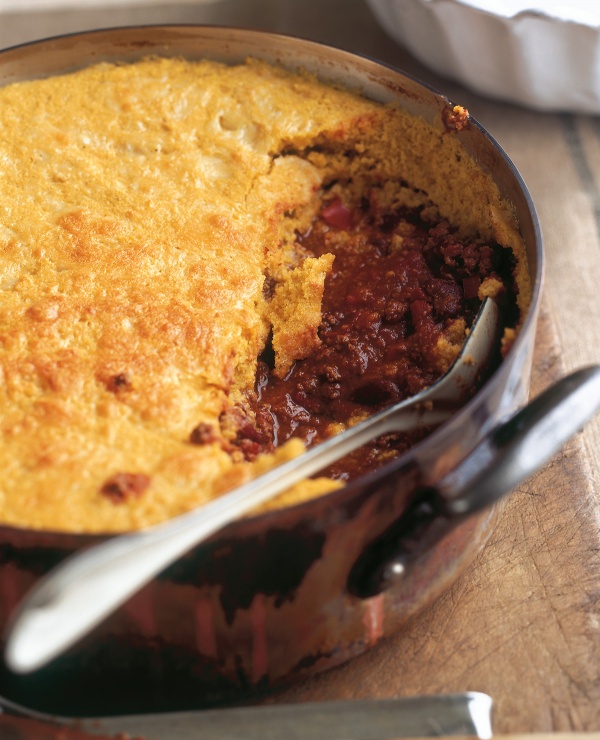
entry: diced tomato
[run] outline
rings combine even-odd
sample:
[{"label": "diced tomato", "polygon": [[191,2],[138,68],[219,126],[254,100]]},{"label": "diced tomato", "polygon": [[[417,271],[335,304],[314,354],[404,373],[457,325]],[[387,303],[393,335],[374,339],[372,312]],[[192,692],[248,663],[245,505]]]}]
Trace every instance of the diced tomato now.
[{"label": "diced tomato", "polygon": [[421,300],[415,300],[410,305],[410,311],[413,324],[416,331],[421,332],[433,326],[433,322],[431,317],[432,311],[432,307],[428,302]]},{"label": "diced tomato", "polygon": [[337,229],[344,230],[349,230],[352,226],[352,213],[344,204],[340,198],[336,198],[325,207],[321,213],[323,220],[329,225]]}]

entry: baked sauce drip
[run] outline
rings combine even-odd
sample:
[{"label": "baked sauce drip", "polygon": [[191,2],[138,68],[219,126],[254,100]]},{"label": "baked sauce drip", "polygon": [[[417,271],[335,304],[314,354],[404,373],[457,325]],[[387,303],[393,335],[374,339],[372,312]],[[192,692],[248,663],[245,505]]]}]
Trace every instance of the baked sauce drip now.
[{"label": "baked sauce drip", "polygon": [[[328,252],[335,254],[333,269],[326,281],[323,302],[323,318],[319,333],[321,344],[308,358],[297,361],[283,380],[274,376],[267,358],[259,363],[255,398],[251,401],[260,435],[275,447],[293,436],[301,438],[308,447],[328,437],[350,422],[355,421],[418,393],[438,379],[444,372],[436,346],[441,335],[452,334],[452,327],[470,326],[479,308],[478,288],[484,279],[494,276],[512,291],[513,253],[497,245],[461,241],[447,221],[431,221],[424,209],[403,209],[392,212],[379,212],[366,201],[350,212],[337,197],[324,207],[308,233],[298,238],[305,250],[316,257]],[[423,431],[385,436],[333,466],[326,472],[336,478],[348,479],[406,450],[427,433]]]}]

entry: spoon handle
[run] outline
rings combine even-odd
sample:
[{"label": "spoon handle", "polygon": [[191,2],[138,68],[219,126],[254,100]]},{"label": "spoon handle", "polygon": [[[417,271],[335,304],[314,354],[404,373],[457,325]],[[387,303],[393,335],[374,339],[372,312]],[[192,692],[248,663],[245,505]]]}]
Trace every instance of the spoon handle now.
[{"label": "spoon handle", "polygon": [[383,412],[273,469],[244,485],[196,509],[155,527],[115,537],[68,558],[37,584],[19,605],[10,625],[5,652],[6,662],[13,671],[23,673],[38,669],[63,652],[92,629],[156,575],[182,555],[227,524],[369,441],[392,430],[412,429],[420,424],[433,425],[446,421],[451,409],[424,409],[408,403],[403,413]]},{"label": "spoon handle", "polygon": [[474,385],[477,374],[489,359],[496,337],[498,322],[498,309],[494,301],[486,299],[460,355],[447,374],[428,389],[365,420],[240,487],[196,509],[153,528],[115,537],[68,558],[37,584],[24,599],[13,616],[5,648],[5,661],[14,672],[23,673],[39,668],[61,653],[90,631],[132,595],[180,556],[230,522],[367,443],[386,433],[411,430],[419,426],[439,425],[450,417],[467,389]]}]

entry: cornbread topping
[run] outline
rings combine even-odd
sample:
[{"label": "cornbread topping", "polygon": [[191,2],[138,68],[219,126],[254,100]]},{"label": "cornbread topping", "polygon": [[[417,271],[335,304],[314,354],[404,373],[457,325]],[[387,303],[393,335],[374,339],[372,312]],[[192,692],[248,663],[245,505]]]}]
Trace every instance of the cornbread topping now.
[{"label": "cornbread topping", "polygon": [[[524,249],[511,208],[445,125],[436,128],[404,112],[256,60],[232,67],[208,61],[151,58],[129,65],[100,64],[69,75],[11,85],[0,90],[0,411],[1,445],[0,521],[20,526],[75,531],[119,531],[150,525],[201,504],[380,407],[420,390],[442,374],[458,353],[478,304],[488,292],[506,302],[505,344],[509,344],[530,297]],[[297,501],[340,485],[333,479],[309,480],[281,502]],[[453,108],[452,120],[467,120]]]}]

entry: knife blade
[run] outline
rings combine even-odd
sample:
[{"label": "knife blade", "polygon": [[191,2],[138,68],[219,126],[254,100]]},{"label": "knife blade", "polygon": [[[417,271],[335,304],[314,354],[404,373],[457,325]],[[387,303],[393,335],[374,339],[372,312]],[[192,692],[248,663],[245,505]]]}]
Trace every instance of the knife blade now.
[{"label": "knife blade", "polygon": [[266,705],[159,714],[80,719],[76,726],[92,735],[124,733],[147,740],[197,740],[201,738],[226,738],[230,740],[279,740],[283,737],[289,740],[383,740],[393,738],[417,738],[462,735],[484,740],[492,738],[491,715],[492,699],[487,695],[476,691],[459,694],[383,699],[345,700],[278,705]]}]

